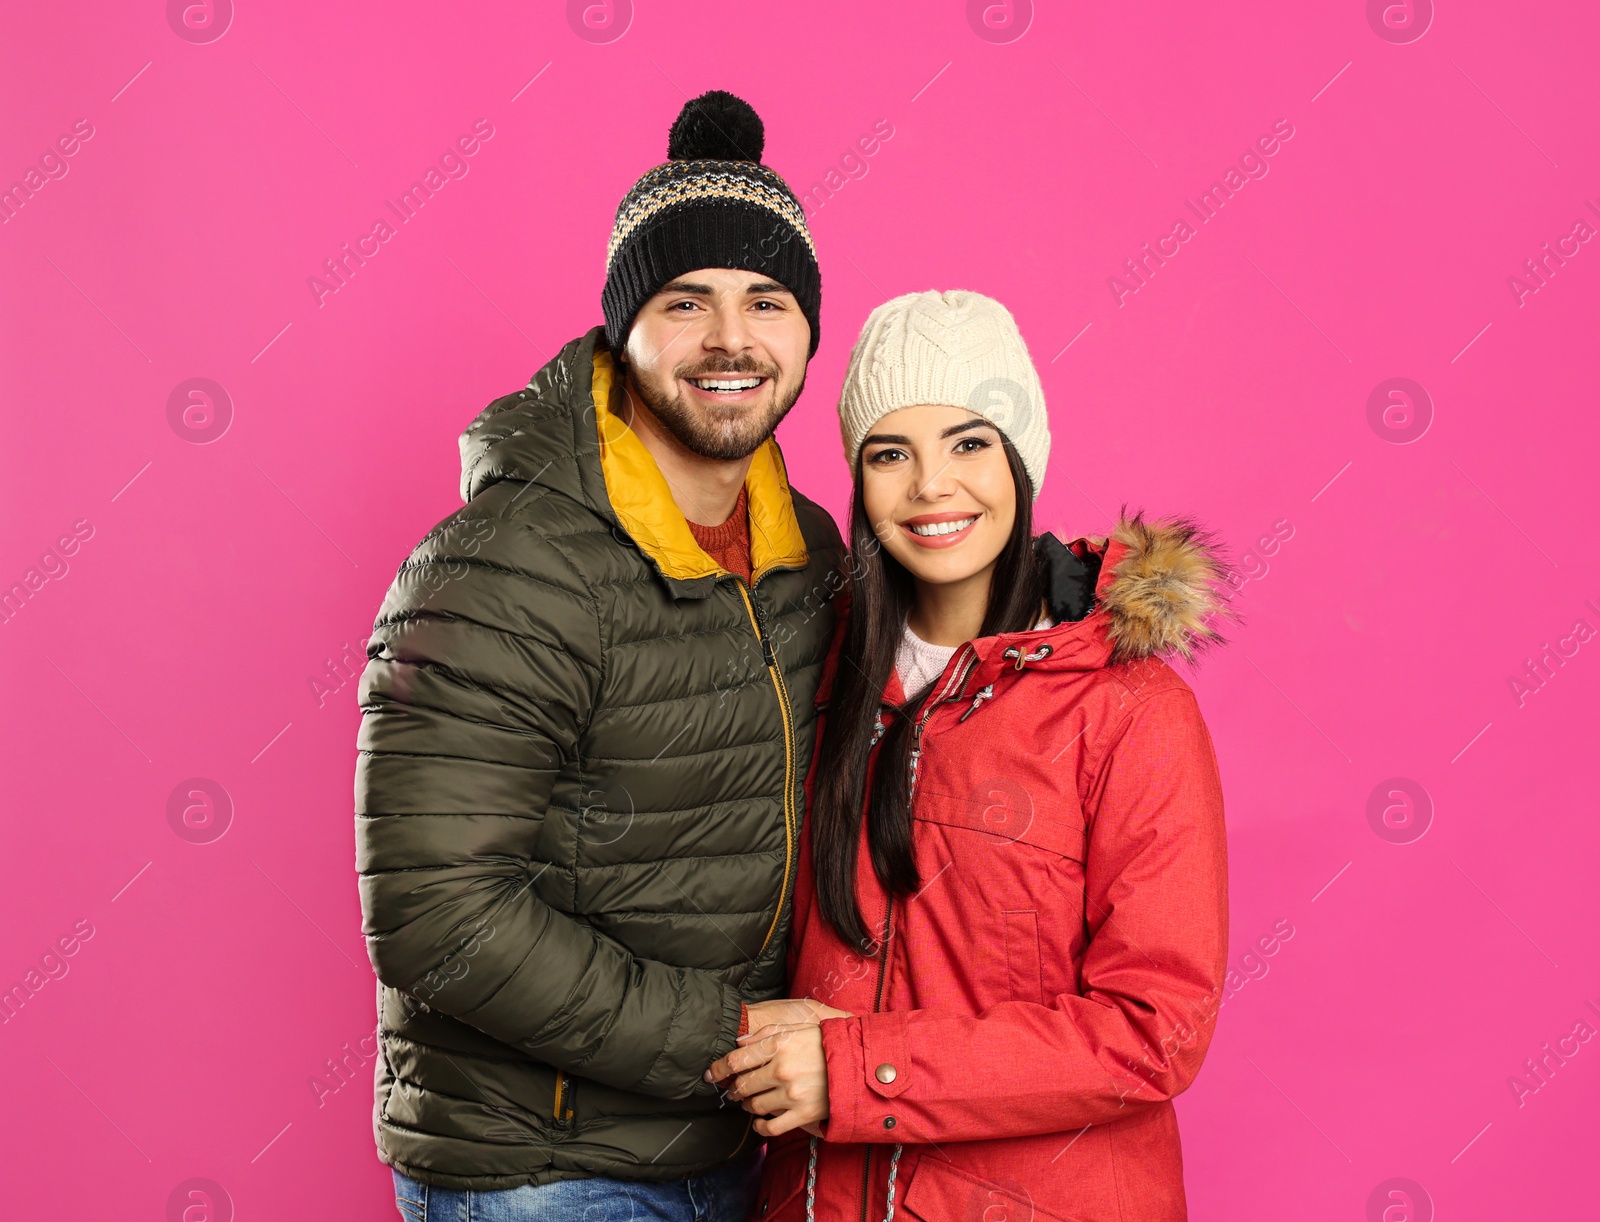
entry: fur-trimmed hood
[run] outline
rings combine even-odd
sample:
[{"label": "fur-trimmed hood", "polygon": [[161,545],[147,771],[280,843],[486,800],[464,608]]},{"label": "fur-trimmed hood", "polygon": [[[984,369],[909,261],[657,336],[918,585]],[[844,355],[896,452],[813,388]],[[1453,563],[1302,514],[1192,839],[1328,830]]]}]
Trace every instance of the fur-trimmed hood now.
[{"label": "fur-trimmed hood", "polygon": [[1051,533],[1041,534],[1035,543],[1045,572],[1047,600],[1055,626],[974,642],[980,656],[1020,646],[1028,655],[1027,665],[1051,669],[1089,669],[1147,658],[1179,658],[1191,662],[1207,648],[1224,642],[1221,624],[1238,617],[1228,604],[1228,565],[1216,536],[1192,518],[1180,516],[1151,521],[1142,512],[1128,513],[1125,508],[1109,536],[1085,536],[1064,544]]},{"label": "fur-trimmed hood", "polygon": [[1109,578],[1103,571],[1096,597],[1111,619],[1108,632],[1114,648],[1113,661],[1171,654],[1191,661],[1202,649],[1225,642],[1218,626],[1221,620],[1235,617],[1226,596],[1229,566],[1214,534],[1187,516],[1147,523],[1142,512],[1121,516],[1108,541],[1100,540],[1110,562]]}]

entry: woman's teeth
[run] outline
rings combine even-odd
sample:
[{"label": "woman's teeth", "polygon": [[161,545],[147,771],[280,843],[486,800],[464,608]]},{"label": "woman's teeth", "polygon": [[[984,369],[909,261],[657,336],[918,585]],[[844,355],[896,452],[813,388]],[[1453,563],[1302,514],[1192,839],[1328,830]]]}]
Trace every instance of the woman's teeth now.
[{"label": "woman's teeth", "polygon": [[695,378],[689,379],[694,385],[703,390],[721,392],[736,392],[754,388],[760,385],[765,379],[758,377],[739,379],[721,379]]},{"label": "woman's teeth", "polygon": [[956,533],[976,521],[975,516],[960,520],[937,523],[913,525],[909,527],[912,532],[920,536],[935,536]]}]

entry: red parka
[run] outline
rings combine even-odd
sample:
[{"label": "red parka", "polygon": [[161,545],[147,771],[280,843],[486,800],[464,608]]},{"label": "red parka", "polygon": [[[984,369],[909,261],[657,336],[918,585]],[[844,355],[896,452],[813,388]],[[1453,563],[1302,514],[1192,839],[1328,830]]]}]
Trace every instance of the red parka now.
[{"label": "red parka", "polygon": [[[1188,653],[1212,640],[1222,572],[1204,533],[1187,520],[1149,525],[1137,517],[1121,521],[1111,537],[1053,544],[1052,609],[1078,572],[1088,616],[1047,629],[982,638],[958,649],[926,704],[913,792],[914,850],[922,887],[891,902],[873,871],[863,832],[856,887],[865,923],[879,936],[868,948],[845,945],[822,919],[816,901],[808,824],[801,841],[790,953],[791,993],[853,1012],[853,1018],[823,1021],[830,1113],[815,1155],[815,1219],[879,1222],[887,1213],[893,1165],[895,1217],[929,1220],[1170,1222],[1187,1217],[1174,1097],[1194,1080],[1213,1033],[1227,957],[1226,850],[1221,787],[1213,747],[1191,688],[1160,656]],[[771,1142],[753,1217],[788,1222],[806,1217],[809,1135],[796,1130]],[[826,701],[840,648],[837,638],[817,703]],[[884,704],[904,699],[892,673]]]}]

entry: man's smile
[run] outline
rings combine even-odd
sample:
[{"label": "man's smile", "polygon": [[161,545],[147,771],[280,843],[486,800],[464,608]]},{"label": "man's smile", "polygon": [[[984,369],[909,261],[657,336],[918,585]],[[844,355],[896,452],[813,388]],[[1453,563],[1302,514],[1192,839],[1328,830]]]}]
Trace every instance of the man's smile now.
[{"label": "man's smile", "polygon": [[770,379],[759,375],[730,375],[724,374],[684,378],[684,382],[705,399],[715,399],[720,402],[731,401],[745,401],[755,398]]}]

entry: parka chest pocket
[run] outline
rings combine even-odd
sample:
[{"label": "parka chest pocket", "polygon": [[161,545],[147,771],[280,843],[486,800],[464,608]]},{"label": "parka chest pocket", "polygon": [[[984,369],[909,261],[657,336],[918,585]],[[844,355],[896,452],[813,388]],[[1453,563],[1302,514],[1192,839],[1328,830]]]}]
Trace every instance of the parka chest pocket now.
[{"label": "parka chest pocket", "polygon": [[1010,845],[1025,846],[1081,864],[1086,860],[1086,834],[1082,812],[1070,798],[1064,802],[1056,798],[1048,807],[1035,803],[1025,784],[1011,777],[992,776],[975,783],[965,795],[928,792],[917,803],[913,820],[954,828],[961,828],[985,834],[981,840],[967,842],[974,851],[995,850]]}]

